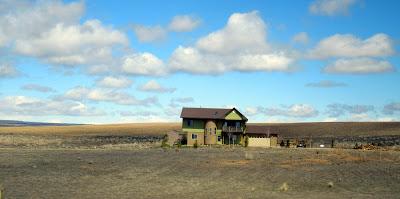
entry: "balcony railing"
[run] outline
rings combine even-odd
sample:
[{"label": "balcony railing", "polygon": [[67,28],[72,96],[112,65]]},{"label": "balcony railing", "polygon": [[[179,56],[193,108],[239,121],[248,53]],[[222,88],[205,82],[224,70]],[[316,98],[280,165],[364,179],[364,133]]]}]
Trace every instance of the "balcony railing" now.
[{"label": "balcony railing", "polygon": [[230,126],[223,126],[222,129],[223,132],[243,132],[243,128],[242,127]]}]

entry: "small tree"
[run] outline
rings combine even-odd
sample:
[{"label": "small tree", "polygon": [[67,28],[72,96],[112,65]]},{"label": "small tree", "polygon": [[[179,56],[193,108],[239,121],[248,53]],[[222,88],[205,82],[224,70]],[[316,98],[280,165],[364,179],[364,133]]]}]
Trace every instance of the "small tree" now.
[{"label": "small tree", "polygon": [[245,147],[248,147],[249,141],[249,140],[248,136],[245,136],[245,140],[244,141]]},{"label": "small tree", "polygon": [[197,140],[196,140],[193,146],[194,148],[198,148],[198,144]]}]

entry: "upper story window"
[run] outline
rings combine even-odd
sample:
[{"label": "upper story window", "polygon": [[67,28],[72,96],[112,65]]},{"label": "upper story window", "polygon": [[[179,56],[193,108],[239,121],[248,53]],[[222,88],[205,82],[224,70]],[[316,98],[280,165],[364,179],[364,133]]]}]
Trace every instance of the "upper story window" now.
[{"label": "upper story window", "polygon": [[241,125],[241,123],[240,122],[236,122],[235,126],[239,128]]},{"label": "upper story window", "polygon": [[186,120],[186,123],[188,127],[193,127],[193,120]]}]

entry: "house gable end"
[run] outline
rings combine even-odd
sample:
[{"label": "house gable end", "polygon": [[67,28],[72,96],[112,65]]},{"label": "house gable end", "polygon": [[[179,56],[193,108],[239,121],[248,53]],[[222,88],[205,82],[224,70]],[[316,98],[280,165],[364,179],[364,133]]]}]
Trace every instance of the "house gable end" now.
[{"label": "house gable end", "polygon": [[226,120],[246,120],[247,122],[247,118],[240,113],[239,111],[234,108],[231,111],[226,114],[225,119]]}]

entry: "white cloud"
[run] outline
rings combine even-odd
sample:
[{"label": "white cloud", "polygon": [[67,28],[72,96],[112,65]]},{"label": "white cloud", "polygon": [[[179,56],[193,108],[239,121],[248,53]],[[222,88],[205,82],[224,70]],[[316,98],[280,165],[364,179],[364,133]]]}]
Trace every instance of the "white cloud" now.
[{"label": "white cloud", "polygon": [[151,26],[135,25],[133,28],[134,31],[136,36],[140,42],[152,42],[161,41],[165,39],[167,35],[167,31],[162,27],[158,25],[156,26]]},{"label": "white cloud", "polygon": [[139,87],[139,90],[144,91],[152,92],[167,93],[171,93],[175,91],[177,89],[173,88],[170,88],[164,87],[158,83],[158,82],[154,80],[151,80],[149,81],[143,85]]},{"label": "white cloud", "polygon": [[197,48],[203,50],[207,52],[218,54],[225,54],[234,53],[240,51],[250,53],[257,53],[262,52],[268,48],[266,41],[266,26],[263,20],[259,15],[257,11],[246,13],[235,13],[230,16],[226,25],[223,29],[216,31],[211,33],[205,37],[199,39],[196,44]]},{"label": "white cloud", "polygon": [[300,117],[304,118],[317,116],[319,114],[317,110],[312,106],[307,104],[294,104],[289,106],[273,107],[257,107],[257,111],[264,114],[268,116],[277,116],[296,117]]},{"label": "white cloud", "polygon": [[247,107],[245,110],[245,114],[251,116],[259,114],[259,109],[255,107]]},{"label": "white cloud", "polygon": [[237,70],[242,71],[287,71],[291,70],[289,66],[293,61],[293,59],[289,57],[288,58],[284,52],[278,52],[280,53],[268,54],[251,54],[240,56],[238,60],[239,62],[237,68]]},{"label": "white cloud", "polygon": [[333,57],[347,57],[351,58],[358,57],[380,57],[392,55],[395,51],[393,45],[392,39],[387,35],[382,33],[378,33],[364,40],[358,38],[353,35],[349,34],[336,34],[320,41],[316,46],[316,47],[309,52],[309,56],[313,58],[319,58],[321,59]]},{"label": "white cloud", "polygon": [[179,118],[179,117],[181,113],[181,108],[179,107],[168,107],[164,109],[165,116],[166,115],[172,117]]},{"label": "white cloud", "polygon": [[309,12],[316,15],[334,16],[337,15],[347,15],[349,12],[350,7],[354,5],[357,1],[358,0],[316,0],[310,4],[309,8]]},{"label": "white cloud", "polygon": [[143,99],[139,99],[127,93],[123,92],[105,89],[91,89],[84,87],[76,87],[69,90],[65,93],[63,97],[67,99],[82,101],[82,100],[86,100],[102,102],[110,102],[121,105],[129,105],[146,106],[153,105],[158,103],[158,99],[155,97],[151,97]]},{"label": "white cloud", "polygon": [[65,4],[60,1],[45,1],[29,2],[13,1],[15,2],[2,4],[6,6],[3,11],[4,15],[0,15],[0,35],[3,35],[3,44],[7,45],[18,39],[27,40],[38,37],[44,32],[49,30],[58,24],[61,23],[67,26],[78,23],[84,11],[84,2],[73,2]]},{"label": "white cloud", "polygon": [[138,111],[134,112],[130,111],[120,111],[120,115],[123,116],[158,116],[159,114],[155,112],[149,111]]},{"label": "white cloud", "polygon": [[66,65],[97,64],[112,61],[112,47],[116,45],[126,45],[129,43],[125,34],[117,30],[114,30],[110,27],[104,27],[99,20],[90,20],[81,25],[73,25],[67,26],[63,24],[58,24],[53,28],[47,32],[44,32],[39,36],[35,38],[21,39],[16,40],[15,45],[15,51],[21,54],[29,56],[42,58],[51,63]]},{"label": "white cloud", "polygon": [[194,102],[194,99],[191,97],[184,97],[180,98],[173,98],[171,99],[169,104],[167,105],[172,108],[182,107],[184,103],[185,104],[192,103]]},{"label": "white cloud", "polygon": [[335,122],[339,121],[338,118],[333,117],[329,117],[324,119],[323,118],[322,122]]},{"label": "white cloud", "polygon": [[338,82],[327,80],[321,80],[323,81],[309,83],[304,86],[308,87],[323,88],[329,88],[340,87],[344,87],[349,86],[346,83]]},{"label": "white cloud", "polygon": [[55,90],[50,87],[37,84],[26,84],[21,87],[21,89],[25,90],[29,90],[41,92],[45,93],[50,92],[55,92]]},{"label": "white cloud", "polygon": [[327,105],[327,109],[326,113],[330,116],[328,117],[336,117],[334,118],[348,114],[357,115],[363,114],[367,114],[369,112],[373,112],[375,109],[375,107],[371,105],[354,105],[342,104],[334,103],[336,104],[331,104]]},{"label": "white cloud", "polygon": [[384,122],[393,122],[398,121],[400,120],[395,118],[389,117],[381,117],[383,118],[378,118],[377,121]]},{"label": "white cloud", "polygon": [[1,64],[0,65],[0,78],[6,78],[15,77],[19,75],[20,73],[15,67],[9,64],[5,63]]},{"label": "white cloud", "polygon": [[393,103],[386,104],[383,109],[383,113],[388,115],[392,115],[396,113],[400,113],[400,102],[391,102]]},{"label": "white cloud", "polygon": [[305,32],[301,32],[293,36],[292,41],[296,43],[305,44],[307,44],[309,41],[309,37],[307,33]]},{"label": "white cloud", "polygon": [[122,72],[127,73],[125,74],[140,75],[150,75],[155,76],[164,75],[167,73],[167,69],[164,64],[163,61],[154,55],[150,53],[137,53],[135,54],[131,54],[124,57],[122,63]]},{"label": "white cloud", "polygon": [[349,121],[371,121],[374,119],[371,119],[367,113],[361,113],[359,114],[351,114],[350,119],[349,117]]},{"label": "white cloud", "polygon": [[174,17],[173,18],[168,27],[171,31],[180,32],[187,32],[191,31],[196,28],[201,24],[201,20],[192,16],[186,15],[178,15]]},{"label": "white cloud", "polygon": [[189,47],[179,46],[172,54],[169,61],[169,65],[173,71],[181,71],[200,74],[218,74],[231,71],[283,71],[287,72],[292,70],[291,64],[295,61],[294,57],[288,52],[284,50],[277,50],[273,51],[266,40],[266,26],[264,22],[257,11],[246,13],[235,13],[230,16],[225,27],[210,34],[198,40],[195,46]]},{"label": "white cloud", "polygon": [[133,82],[133,81],[127,78],[121,76],[117,77],[107,76],[103,78],[98,80],[96,84],[101,87],[112,88],[126,88],[131,86]]},{"label": "white cloud", "polygon": [[110,68],[117,66],[119,62],[120,51],[129,48],[129,40],[125,33],[114,28],[103,24],[98,20],[94,19],[90,20],[81,20],[84,14],[85,9],[85,5],[83,1],[67,3],[60,1],[27,1],[16,3],[16,2],[1,4],[0,9],[5,11],[0,12],[0,40],[0,46],[10,54],[16,54],[36,58],[40,61],[54,65],[73,66],[84,66],[89,73],[97,73],[104,72],[104,70],[99,71],[107,66],[108,72]]},{"label": "white cloud", "polygon": [[324,68],[323,71],[327,73],[346,74],[363,74],[378,73],[382,73],[391,72],[395,70],[394,68],[388,61],[378,60],[370,58],[355,58],[353,59],[339,59]]},{"label": "white cloud", "polygon": [[98,116],[105,115],[105,112],[93,107],[89,107],[81,102],[61,101],[53,100],[46,100],[40,99],[24,96],[6,96],[0,100],[0,113],[6,115],[25,115],[32,116],[55,115],[80,116]]}]

